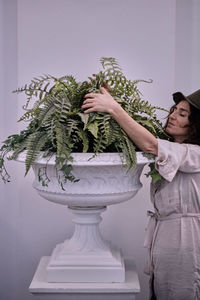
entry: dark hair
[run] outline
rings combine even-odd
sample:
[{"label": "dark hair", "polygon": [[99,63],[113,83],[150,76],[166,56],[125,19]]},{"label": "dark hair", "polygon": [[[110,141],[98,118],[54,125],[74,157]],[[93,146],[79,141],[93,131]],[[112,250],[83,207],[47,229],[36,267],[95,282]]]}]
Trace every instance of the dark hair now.
[{"label": "dark hair", "polygon": [[[189,137],[185,140],[184,139],[184,143],[186,143],[200,145],[200,110],[195,107],[188,102],[190,106],[190,110],[191,112],[188,118],[190,123],[189,125],[190,129],[190,133]],[[168,117],[174,110],[174,109],[176,106],[180,101],[179,101],[171,107]],[[167,124],[168,123],[166,123],[165,128]]]}]

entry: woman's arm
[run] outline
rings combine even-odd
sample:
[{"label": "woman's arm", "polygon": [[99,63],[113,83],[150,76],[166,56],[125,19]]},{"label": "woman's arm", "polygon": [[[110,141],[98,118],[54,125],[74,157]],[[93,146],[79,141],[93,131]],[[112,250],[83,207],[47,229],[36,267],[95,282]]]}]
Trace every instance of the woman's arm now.
[{"label": "woman's arm", "polygon": [[87,99],[83,102],[82,109],[84,109],[84,113],[97,112],[106,112],[110,114],[127,134],[130,138],[137,146],[140,150],[146,153],[150,153],[156,155],[157,155],[158,151],[158,143],[156,138],[146,129],[129,116],[126,112],[114,98],[107,92],[105,88],[101,88],[101,94],[94,93],[90,93],[84,96]]}]

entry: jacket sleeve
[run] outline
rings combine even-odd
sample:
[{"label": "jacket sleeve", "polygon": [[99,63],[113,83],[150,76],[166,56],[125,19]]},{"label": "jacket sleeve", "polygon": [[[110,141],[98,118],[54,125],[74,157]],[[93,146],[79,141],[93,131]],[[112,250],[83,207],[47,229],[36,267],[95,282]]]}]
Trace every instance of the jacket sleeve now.
[{"label": "jacket sleeve", "polygon": [[186,173],[195,173],[200,172],[200,146],[196,145],[188,144],[181,144],[164,140],[158,139],[158,154],[155,160],[155,166],[158,171],[162,177],[171,182],[178,171]]}]

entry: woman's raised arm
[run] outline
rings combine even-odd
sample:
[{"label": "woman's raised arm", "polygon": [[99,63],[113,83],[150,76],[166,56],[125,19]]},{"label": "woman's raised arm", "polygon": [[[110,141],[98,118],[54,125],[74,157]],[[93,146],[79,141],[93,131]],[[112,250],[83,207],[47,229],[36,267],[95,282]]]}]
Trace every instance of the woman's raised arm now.
[{"label": "woman's raised arm", "polygon": [[101,93],[90,93],[84,96],[86,99],[83,103],[82,108],[84,111],[84,113],[97,112],[105,112],[110,114],[127,134],[130,138],[137,146],[140,150],[146,153],[150,153],[156,155],[157,155],[158,151],[158,143],[156,138],[145,128],[128,115],[126,111],[114,99],[110,94],[105,88],[101,87]]}]

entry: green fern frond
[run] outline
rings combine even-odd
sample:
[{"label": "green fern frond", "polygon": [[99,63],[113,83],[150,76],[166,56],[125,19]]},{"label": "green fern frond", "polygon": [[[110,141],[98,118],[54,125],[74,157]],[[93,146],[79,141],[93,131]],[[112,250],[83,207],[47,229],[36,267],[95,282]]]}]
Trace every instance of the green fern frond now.
[{"label": "green fern frond", "polygon": [[4,183],[6,183],[10,182],[10,176],[7,171],[5,165],[5,160],[3,156],[1,157],[0,158],[0,176],[2,179]]},{"label": "green fern frond", "polygon": [[89,114],[79,113],[76,114],[81,118],[82,123],[83,121],[84,126],[83,130],[85,130],[88,123],[89,118]]},{"label": "green fern frond", "polygon": [[[38,77],[40,78],[35,77],[32,79],[30,84],[28,85],[26,84],[22,87],[14,91],[15,93],[19,93],[23,92],[25,93],[27,97],[27,101],[25,107],[26,108],[28,107],[29,103],[32,98],[37,98],[38,96],[39,100],[36,102],[40,102],[40,100],[44,98],[45,95],[49,93],[49,87],[52,81],[53,77],[53,76],[48,75],[44,75],[42,76]],[[52,87],[51,90],[52,92]]]},{"label": "green fern frond", "polygon": [[54,105],[56,109],[56,113],[58,121],[63,122],[65,122],[67,120],[69,111],[70,111],[71,105],[68,98],[66,94],[62,93],[60,93],[55,97],[54,95]]},{"label": "green fern frond", "polygon": [[43,109],[40,110],[40,114],[39,112],[37,119],[38,117],[38,122],[39,126],[43,124],[47,124],[45,123],[49,121],[47,120],[51,120],[53,116],[56,112],[56,108],[54,102],[54,97],[49,97],[45,104],[44,103]]},{"label": "green fern frond", "polygon": [[109,141],[109,145],[110,145],[114,143],[115,143],[116,146],[115,147],[117,151],[118,147],[118,142],[122,133],[121,127],[119,125],[115,120],[111,118],[110,123],[110,135],[108,139]]},{"label": "green fern frond", "polygon": [[[18,122],[23,121],[31,121],[34,117],[38,116],[41,111],[41,108],[31,108],[33,109],[28,109],[24,115],[22,115],[18,121]],[[26,110],[25,107],[24,109]]]},{"label": "green fern frond", "polygon": [[18,156],[19,154],[25,150],[26,150],[27,146],[27,142],[28,138],[26,139],[22,142],[15,146],[15,150],[13,152],[8,158],[8,160],[15,160]]},{"label": "green fern frond", "polygon": [[25,175],[27,174],[31,166],[34,162],[40,152],[44,146],[46,142],[47,138],[46,137],[46,132],[44,132],[36,131],[29,136],[27,140],[27,146],[26,148],[27,150],[25,163],[26,169]]},{"label": "green fern frond", "polygon": [[94,137],[94,138],[98,139],[99,128],[99,124],[97,120],[94,121],[89,123],[88,124],[86,127],[86,128]]},{"label": "green fern frond", "polygon": [[96,156],[96,154],[104,152],[104,149],[105,151],[107,145],[105,139],[104,140],[104,135],[101,133],[99,133],[98,138],[95,138],[94,141],[93,150],[95,154]]},{"label": "green fern frond", "polygon": [[56,134],[57,152],[57,161],[60,167],[62,167],[64,164],[69,158],[72,151],[72,147],[73,145],[70,140],[66,133],[64,125],[60,124],[62,123],[57,122],[55,130]]},{"label": "green fern frond", "polygon": [[132,168],[134,168],[137,162],[136,151],[135,145],[133,143],[124,132],[122,139],[120,141],[119,145],[126,159],[126,166],[129,171]]},{"label": "green fern frond", "polygon": [[55,134],[56,124],[57,120],[56,120],[55,116],[51,116],[53,117],[47,119],[43,125],[46,132],[47,137],[47,141],[49,142],[51,146],[47,146],[54,149],[56,149],[57,145],[56,147],[56,132]]},{"label": "green fern frond", "polygon": [[107,114],[98,114],[98,116],[96,118],[98,122],[98,126],[100,129],[103,135],[105,140],[105,144],[109,145],[110,144],[110,140],[112,135],[112,129],[110,125],[111,115]]},{"label": "green fern frond", "polygon": [[82,150],[83,153],[87,153],[87,152],[89,148],[89,143],[90,145],[89,140],[87,133],[83,130],[79,130],[77,133],[80,138],[82,142],[83,147]]},{"label": "green fern frond", "polygon": [[77,133],[78,133],[80,129],[79,125],[79,121],[74,119],[73,119],[66,121],[65,125],[66,127],[66,132],[68,140],[70,138],[74,140],[75,143],[76,141],[77,143],[78,139]]}]

